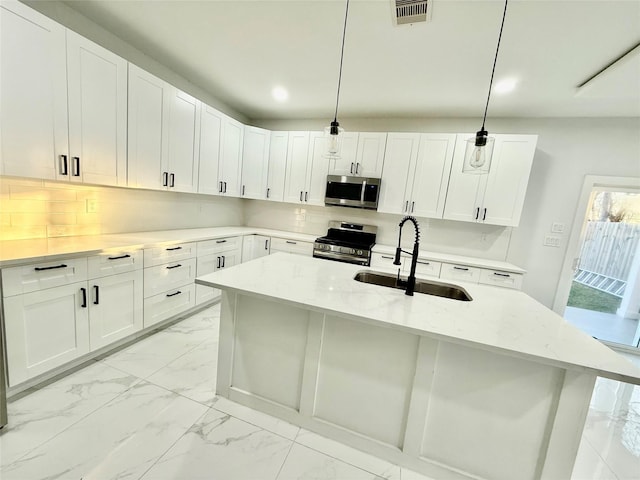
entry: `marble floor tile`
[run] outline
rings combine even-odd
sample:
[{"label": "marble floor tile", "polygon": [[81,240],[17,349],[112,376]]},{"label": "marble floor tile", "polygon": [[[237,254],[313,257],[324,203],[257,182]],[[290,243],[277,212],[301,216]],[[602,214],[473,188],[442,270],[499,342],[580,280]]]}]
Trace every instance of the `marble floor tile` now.
[{"label": "marble floor tile", "polygon": [[571,480],[618,480],[615,474],[587,441],[583,439],[580,445],[574,468],[572,475]]},{"label": "marble floor tile", "polygon": [[198,335],[205,340],[212,340],[217,341],[219,329],[220,315],[220,303],[196,313],[189,317],[176,323],[163,331],[168,332],[180,332],[186,334]]},{"label": "marble floor tile", "polygon": [[205,341],[205,342],[186,353],[148,377],[148,381],[191,399],[209,405],[214,403],[218,348],[218,343]]},{"label": "marble floor tile", "polygon": [[77,480],[138,479],[151,467],[158,457],[168,450],[207,410],[205,406],[146,382],[139,382],[104,406],[13,463],[3,466],[0,472],[1,480],[72,479]]},{"label": "marble floor tile", "polygon": [[294,440],[298,434],[300,428],[297,426],[272,416],[231,401],[223,397],[216,396],[212,405],[215,409],[235,417],[249,423],[291,440]]},{"label": "marble floor tile", "polygon": [[188,432],[179,439],[142,478],[142,480],[213,480],[275,480],[291,447],[293,442],[218,411],[211,409],[206,415],[190,428]]},{"label": "marble floor tile", "polygon": [[379,477],[390,480],[400,480],[400,467],[387,461],[345,445],[336,441],[324,437],[304,429],[301,429],[295,440],[295,442],[313,449],[361,469],[373,473]]},{"label": "marble floor tile", "polygon": [[9,464],[53,437],[110,401],[139,381],[138,378],[99,362],[93,362],[81,370],[75,372],[28,395],[8,403],[9,424],[3,428],[0,434],[0,466]]},{"label": "marble floor tile", "polygon": [[276,480],[382,480],[382,477],[360,469],[329,456],[306,447],[295,443],[292,447]]}]

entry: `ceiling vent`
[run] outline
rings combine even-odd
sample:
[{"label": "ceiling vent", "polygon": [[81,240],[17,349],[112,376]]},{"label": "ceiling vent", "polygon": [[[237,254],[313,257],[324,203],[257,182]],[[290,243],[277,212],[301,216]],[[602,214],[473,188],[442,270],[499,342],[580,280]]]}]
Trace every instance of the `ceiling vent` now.
[{"label": "ceiling vent", "polygon": [[393,13],[393,20],[395,25],[400,25],[417,23],[429,21],[431,16],[431,6],[432,0],[391,0]]}]

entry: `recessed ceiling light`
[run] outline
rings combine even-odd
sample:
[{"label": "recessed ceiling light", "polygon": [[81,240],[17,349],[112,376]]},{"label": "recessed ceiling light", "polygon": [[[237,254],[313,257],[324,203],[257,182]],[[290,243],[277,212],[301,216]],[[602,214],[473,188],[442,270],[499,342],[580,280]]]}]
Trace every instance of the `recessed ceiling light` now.
[{"label": "recessed ceiling light", "polygon": [[495,85],[494,89],[495,93],[500,94],[505,94],[510,92],[514,90],[518,82],[516,78],[507,78],[500,81]]},{"label": "recessed ceiling light", "polygon": [[279,102],[283,102],[287,100],[289,95],[287,90],[283,87],[279,86],[277,86],[272,89],[272,95],[275,100]]}]

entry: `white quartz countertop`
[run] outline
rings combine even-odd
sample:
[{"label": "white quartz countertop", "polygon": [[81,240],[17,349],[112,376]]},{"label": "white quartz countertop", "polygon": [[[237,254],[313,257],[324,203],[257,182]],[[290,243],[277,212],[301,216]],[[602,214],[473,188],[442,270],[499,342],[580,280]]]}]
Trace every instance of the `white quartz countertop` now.
[{"label": "white quartz countertop", "polygon": [[308,234],[242,226],[202,228],[192,229],[181,229],[146,232],[138,232],[119,234],[48,238],[42,239],[4,241],[0,242],[0,267],[4,267],[23,263],[40,261],[44,259],[51,260],[72,256],[97,254],[104,251],[128,248],[146,248],[161,244],[181,243],[233,236],[255,234],[300,241],[313,242],[317,236]]},{"label": "white quartz countertop", "polygon": [[599,376],[640,385],[640,369],[601,343],[574,327],[558,315],[520,291],[476,284],[458,283],[474,298],[470,303],[417,293],[411,298],[401,290],[361,283],[352,279],[356,273],[370,268],[319,259],[282,253],[278,253],[197,278],[196,283],[265,298],[314,310],[454,342],[478,347],[563,368],[592,371]]},{"label": "white quartz countertop", "polygon": [[[442,253],[423,250],[419,250],[419,258],[421,259],[475,267],[493,269],[513,273],[526,273],[526,270],[507,262],[487,259]],[[376,244],[372,250],[375,253],[394,255],[396,250],[395,246]],[[408,257],[408,255],[402,254]]]}]

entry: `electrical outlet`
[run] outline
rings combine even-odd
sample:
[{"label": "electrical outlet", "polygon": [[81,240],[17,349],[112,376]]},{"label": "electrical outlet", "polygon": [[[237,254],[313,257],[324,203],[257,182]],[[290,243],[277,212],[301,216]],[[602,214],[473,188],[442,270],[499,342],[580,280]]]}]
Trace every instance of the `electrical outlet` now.
[{"label": "electrical outlet", "polygon": [[560,243],[561,239],[560,237],[548,235],[549,236],[545,236],[544,241],[544,246],[556,247],[560,247]]},{"label": "electrical outlet", "polygon": [[564,232],[565,226],[563,223],[553,223],[551,228],[551,232],[553,233],[557,233],[561,234]]},{"label": "electrical outlet", "polygon": [[89,213],[96,213],[98,210],[98,203],[96,199],[92,199],[88,198],[86,200],[86,212]]}]

